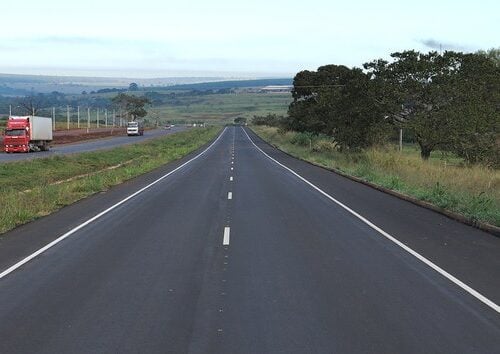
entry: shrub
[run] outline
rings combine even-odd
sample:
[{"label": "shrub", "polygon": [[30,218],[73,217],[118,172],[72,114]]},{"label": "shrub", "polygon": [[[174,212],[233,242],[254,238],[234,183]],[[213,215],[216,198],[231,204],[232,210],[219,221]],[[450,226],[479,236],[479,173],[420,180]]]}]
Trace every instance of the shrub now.
[{"label": "shrub", "polygon": [[326,153],[331,153],[337,151],[337,145],[335,142],[321,139],[323,140],[316,141],[311,149],[315,152]]},{"label": "shrub", "polygon": [[313,133],[305,132],[299,132],[301,133],[297,133],[291,138],[290,142],[295,145],[304,146],[309,146],[311,145],[314,138],[314,134]]}]

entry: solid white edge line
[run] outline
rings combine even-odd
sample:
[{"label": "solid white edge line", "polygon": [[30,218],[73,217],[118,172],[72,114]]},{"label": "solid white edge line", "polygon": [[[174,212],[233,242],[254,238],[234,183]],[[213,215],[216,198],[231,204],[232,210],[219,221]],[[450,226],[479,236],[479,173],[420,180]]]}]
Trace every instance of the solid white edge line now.
[{"label": "solid white edge line", "polygon": [[228,199],[231,200],[232,198],[232,192],[228,192]]},{"label": "solid white edge line", "polygon": [[230,227],[225,227],[224,230],[223,241],[223,245],[225,246],[229,245],[230,241]]},{"label": "solid white edge line", "polygon": [[182,168],[206,153],[210,149],[215,145],[224,134],[228,128],[224,128],[224,129],[214,142],[203,151],[197,155],[171,171],[120,201],[91,218],[67,232],[53,241],[38,250],[0,273],[0,279],[1,279],[19,268],[55,245],[73,234],[111,211],[156,184]]},{"label": "solid white edge line", "polygon": [[263,154],[272,161],[291,173],[317,191],[353,215],[385,237],[400,247],[437,272],[488,306],[500,314],[500,306],[480,293],[429,260],[380,228],[367,219],[325,192],[315,185],[291,169],[270,156],[257,146],[244,129],[242,128],[243,131],[252,144]]}]

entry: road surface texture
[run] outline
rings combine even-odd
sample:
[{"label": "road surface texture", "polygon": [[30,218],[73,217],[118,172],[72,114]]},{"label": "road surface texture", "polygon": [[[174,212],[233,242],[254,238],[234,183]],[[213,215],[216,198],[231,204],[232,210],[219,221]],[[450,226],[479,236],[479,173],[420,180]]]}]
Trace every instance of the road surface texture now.
[{"label": "road surface texture", "polygon": [[[7,233],[0,240],[0,353],[419,353],[500,353],[500,239],[404,201],[294,159],[265,144],[251,132],[239,127],[227,128],[213,144],[174,163]],[[297,172],[305,181],[277,162]]]},{"label": "road surface texture", "polygon": [[120,136],[114,137],[64,145],[58,145],[51,147],[49,151],[43,152],[21,153],[0,153],[0,163],[38,158],[48,157],[58,155],[63,155],[107,149],[139,142],[185,130],[185,127],[175,127],[170,130],[161,129],[149,130],[145,131],[143,136]]}]

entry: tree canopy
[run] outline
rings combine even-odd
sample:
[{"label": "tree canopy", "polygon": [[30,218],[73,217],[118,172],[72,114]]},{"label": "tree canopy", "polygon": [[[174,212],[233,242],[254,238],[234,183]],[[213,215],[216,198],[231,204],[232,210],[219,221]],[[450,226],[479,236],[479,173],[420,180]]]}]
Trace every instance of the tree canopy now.
[{"label": "tree canopy", "polygon": [[130,83],[129,87],[129,91],[139,91],[139,87],[137,83],[133,82],[131,83]]},{"label": "tree canopy", "polygon": [[120,93],[112,99],[112,103],[120,110],[126,114],[127,118],[133,121],[139,118],[145,117],[147,114],[145,107],[146,104],[150,103],[149,99],[145,97],[140,97],[133,95],[129,95],[124,93]]},{"label": "tree canopy", "polygon": [[498,64],[498,51],[470,54],[448,51],[441,54],[436,52],[422,53],[411,50],[391,54],[392,60],[388,61],[380,59],[364,64],[364,69],[333,65],[322,66],[316,71],[301,71],[294,77],[293,101],[289,108],[289,116],[281,122],[284,129],[331,135],[341,150],[356,149],[386,142],[395,127],[404,128],[419,144],[422,158],[427,159],[434,149],[453,151],[469,162],[484,162],[490,165],[499,165],[500,85],[500,68]]},{"label": "tree canopy", "polygon": [[294,80],[294,87],[292,94],[294,99],[289,109],[289,118],[286,122],[287,128],[299,131],[306,131],[333,136],[341,149],[351,149],[361,148],[379,142],[383,135],[383,128],[387,123],[384,119],[383,111],[376,101],[376,82],[371,80],[360,68],[350,69],[344,66],[328,65],[319,68],[317,72],[305,71],[298,73]]}]

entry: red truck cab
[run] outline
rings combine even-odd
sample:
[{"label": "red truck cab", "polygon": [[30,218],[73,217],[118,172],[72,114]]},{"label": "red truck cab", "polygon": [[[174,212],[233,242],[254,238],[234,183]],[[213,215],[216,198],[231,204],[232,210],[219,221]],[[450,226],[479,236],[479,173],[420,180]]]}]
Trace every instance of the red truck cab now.
[{"label": "red truck cab", "polygon": [[19,152],[42,151],[48,150],[49,144],[52,140],[52,129],[51,118],[31,116],[26,116],[22,117],[9,117],[5,130],[4,143],[4,152]]}]

